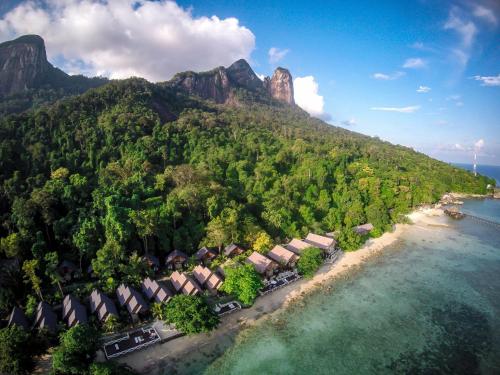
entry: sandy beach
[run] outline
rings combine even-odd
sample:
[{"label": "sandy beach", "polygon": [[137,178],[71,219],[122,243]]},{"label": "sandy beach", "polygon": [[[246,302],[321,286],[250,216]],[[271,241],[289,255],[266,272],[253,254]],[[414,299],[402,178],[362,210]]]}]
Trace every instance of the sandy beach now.
[{"label": "sandy beach", "polygon": [[185,357],[195,352],[201,355],[208,355],[213,352],[214,347],[226,347],[244,333],[244,329],[259,323],[293,303],[298,303],[305,295],[338,277],[345,276],[347,272],[355,269],[371,257],[375,256],[385,248],[399,239],[411,225],[434,226],[444,226],[442,220],[443,210],[430,208],[415,211],[408,216],[413,224],[396,224],[394,231],[375,239],[371,239],[360,249],[354,252],[347,252],[333,265],[324,265],[312,279],[302,279],[270,294],[258,298],[252,307],[223,317],[217,330],[209,334],[202,334],[183,337],[133,353],[117,360],[126,364],[142,374],[158,374],[177,373],[178,369],[177,364]]}]

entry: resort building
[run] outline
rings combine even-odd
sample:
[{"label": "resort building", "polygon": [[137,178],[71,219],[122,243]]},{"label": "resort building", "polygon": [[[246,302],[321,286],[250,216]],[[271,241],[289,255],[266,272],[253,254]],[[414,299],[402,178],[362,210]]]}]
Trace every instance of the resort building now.
[{"label": "resort building", "polygon": [[201,289],[199,285],[193,280],[184,274],[177,271],[174,271],[172,274],[170,279],[173,286],[176,291],[188,295],[196,295],[200,293]]},{"label": "resort building", "polygon": [[223,282],[221,278],[217,274],[212,272],[209,268],[199,265],[193,269],[193,275],[199,284],[203,287],[209,290],[214,291],[218,290],[222,286]]},{"label": "resort building", "polygon": [[175,250],[168,254],[166,258],[165,265],[168,269],[173,270],[178,270],[187,267],[188,257],[186,254],[181,251],[177,250]]},{"label": "resort building", "polygon": [[57,330],[57,317],[52,308],[47,302],[42,301],[38,304],[35,321],[35,326],[39,329],[45,329],[54,334]]},{"label": "resort building", "polygon": [[85,308],[75,296],[68,294],[63,300],[63,306],[62,317],[70,328],[78,324],[87,324],[87,313]]},{"label": "resort building", "polygon": [[96,313],[100,322],[106,321],[109,316],[113,315],[118,318],[118,312],[116,307],[114,303],[108,296],[97,289],[94,289],[90,297],[90,307],[91,313]]},{"label": "resort building", "polygon": [[166,285],[162,283],[148,277],[143,280],[141,284],[142,290],[143,292],[149,300],[155,299],[155,301],[160,303],[167,302],[173,297],[173,293]]},{"label": "resort building", "polygon": [[310,232],[304,240],[304,242],[308,243],[315,247],[317,247],[326,251],[333,250],[335,249],[336,243],[335,239],[329,237],[318,235]]},{"label": "resort building", "polygon": [[214,259],[218,256],[218,250],[214,248],[202,247],[202,248],[198,250],[195,254],[195,258],[197,261],[202,263],[206,265],[208,264]]},{"label": "resort building", "polygon": [[136,315],[147,312],[148,306],[139,292],[133,288],[122,283],[117,290],[117,295],[120,306],[125,306],[131,315]]},{"label": "resort building", "polygon": [[280,265],[285,268],[294,268],[299,258],[296,254],[280,245],[277,245],[266,255],[271,259],[278,263]]},{"label": "resort building", "polygon": [[146,264],[148,268],[152,269],[155,273],[159,271],[160,267],[160,262],[158,258],[158,257],[155,256],[151,254],[145,254],[142,259]]},{"label": "resort building", "polygon": [[286,246],[287,249],[298,255],[301,255],[303,251],[307,248],[313,247],[312,246],[312,245],[299,239],[292,239]]},{"label": "resort building", "polygon": [[258,273],[266,277],[269,277],[273,275],[274,271],[278,268],[278,264],[272,260],[266,257],[255,251],[247,258],[247,262],[253,265]]},{"label": "resort building", "polygon": [[356,226],[354,229],[354,231],[358,234],[363,236],[369,234],[374,228],[374,227],[371,223],[367,223],[365,224]]},{"label": "resort building", "polygon": [[224,251],[224,255],[227,257],[233,257],[239,255],[240,255],[245,252],[245,249],[242,247],[236,244],[233,243],[225,247]]},{"label": "resort building", "polygon": [[29,328],[29,325],[25,315],[22,309],[16,306],[15,306],[12,311],[9,317],[8,322],[8,326],[16,325],[26,330],[30,329]]}]

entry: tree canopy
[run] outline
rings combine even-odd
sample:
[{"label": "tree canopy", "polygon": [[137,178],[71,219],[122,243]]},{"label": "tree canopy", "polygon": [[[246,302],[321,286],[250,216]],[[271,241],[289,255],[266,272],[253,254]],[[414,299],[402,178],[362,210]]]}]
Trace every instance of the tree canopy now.
[{"label": "tree canopy", "polygon": [[312,277],[322,264],[323,264],[322,251],[321,249],[314,247],[304,249],[297,263],[297,268],[299,273],[305,277],[308,278]]},{"label": "tree canopy", "polygon": [[252,264],[241,264],[232,267],[228,267],[224,269],[225,279],[222,289],[226,293],[234,295],[245,305],[251,305],[258,295],[258,290],[263,286],[261,278]]},{"label": "tree canopy", "polygon": [[194,296],[181,294],[175,296],[163,307],[165,311],[163,315],[168,323],[174,324],[177,329],[186,334],[192,334],[211,331],[218,325],[219,321],[218,317],[200,296]]}]

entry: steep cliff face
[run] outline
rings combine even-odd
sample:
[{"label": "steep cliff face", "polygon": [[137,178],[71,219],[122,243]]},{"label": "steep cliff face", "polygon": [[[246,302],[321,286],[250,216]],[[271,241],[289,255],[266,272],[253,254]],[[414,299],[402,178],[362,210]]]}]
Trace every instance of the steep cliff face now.
[{"label": "steep cliff face", "polygon": [[47,60],[44,42],[41,37],[34,35],[26,35],[14,40],[0,44],[0,94],[7,95],[17,93],[36,86],[43,78],[49,70],[54,69]]},{"label": "steep cliff face", "polygon": [[258,78],[248,63],[244,59],[240,59],[227,68],[219,67],[211,71],[199,73],[191,72],[178,73],[167,85],[181,90],[191,95],[195,95],[205,99],[213,100],[218,103],[234,103],[233,90],[241,88],[259,94],[271,97],[282,102],[294,105],[293,92],[293,82],[292,77],[288,70],[281,68],[276,69],[272,78],[266,77],[264,82]]},{"label": "steep cliff face", "polygon": [[275,99],[286,103],[294,106],[294,99],[293,80],[290,72],[286,69],[278,67],[271,78],[266,77],[265,82],[265,86],[271,97]]},{"label": "steep cliff face", "polygon": [[191,95],[195,95],[205,99],[213,100],[218,103],[225,103],[229,97],[231,87],[225,67],[219,67],[211,71],[201,73],[187,72],[176,74],[172,80],[168,82],[168,85],[181,90]]}]

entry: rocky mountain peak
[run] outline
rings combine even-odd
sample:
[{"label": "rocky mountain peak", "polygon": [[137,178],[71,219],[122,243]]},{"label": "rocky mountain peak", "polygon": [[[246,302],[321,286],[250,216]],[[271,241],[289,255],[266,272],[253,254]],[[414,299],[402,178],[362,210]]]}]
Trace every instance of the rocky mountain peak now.
[{"label": "rocky mountain peak", "polygon": [[273,98],[291,105],[295,105],[294,98],[293,80],[289,71],[284,68],[278,67],[274,72],[272,78],[266,77],[265,85],[271,97]]},{"label": "rocky mountain peak", "polygon": [[33,87],[41,80],[45,73],[53,68],[51,64],[47,61],[45,46],[43,39],[37,35],[25,35],[11,41],[5,42],[0,44],[0,94],[4,95],[8,95],[20,92]]}]

